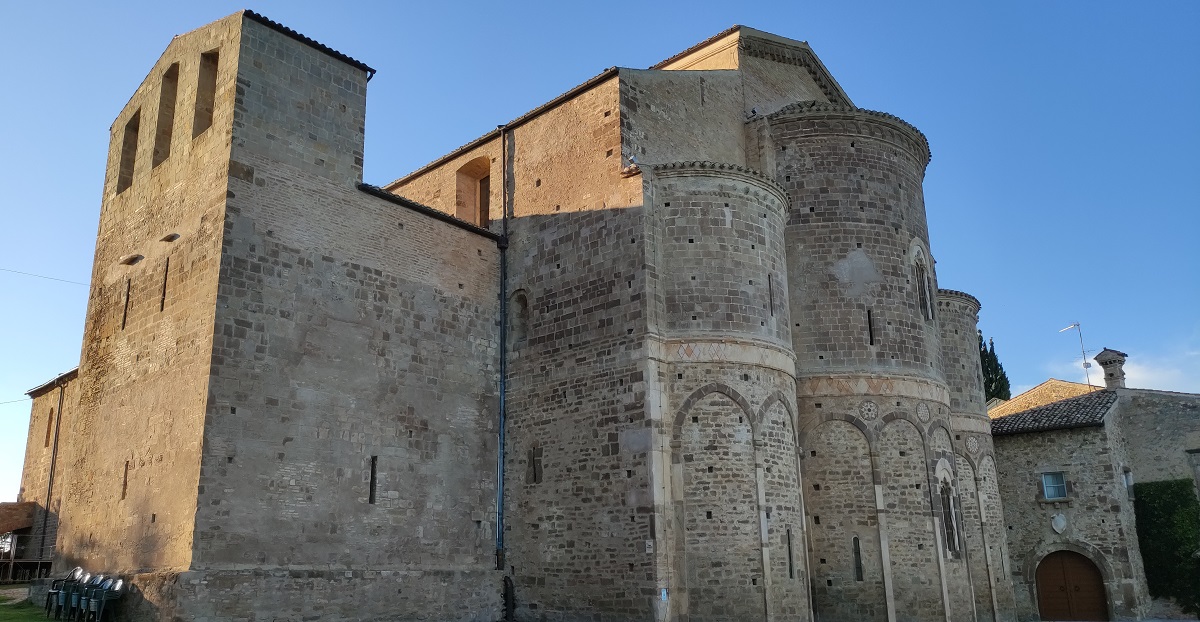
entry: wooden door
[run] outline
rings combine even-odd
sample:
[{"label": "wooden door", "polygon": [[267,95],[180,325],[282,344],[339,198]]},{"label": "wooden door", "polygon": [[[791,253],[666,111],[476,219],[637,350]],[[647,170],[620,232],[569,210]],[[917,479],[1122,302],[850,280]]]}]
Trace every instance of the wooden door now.
[{"label": "wooden door", "polygon": [[1094,564],[1084,556],[1070,551],[1059,551],[1047,555],[1038,566],[1036,575],[1039,610],[1043,621],[1109,621],[1106,594],[1101,574]]}]

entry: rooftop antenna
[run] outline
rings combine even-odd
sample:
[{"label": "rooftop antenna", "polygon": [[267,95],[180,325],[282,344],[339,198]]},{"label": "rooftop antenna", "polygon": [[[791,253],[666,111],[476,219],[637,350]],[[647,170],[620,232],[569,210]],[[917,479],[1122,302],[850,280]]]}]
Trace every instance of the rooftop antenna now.
[{"label": "rooftop antenna", "polygon": [[1079,336],[1081,351],[1081,357],[1083,362],[1083,366],[1088,385],[1093,386],[1090,380],[1090,374],[1087,370],[1092,366],[1087,360],[1080,324],[1079,322],[1075,322],[1057,332],[1061,333],[1072,329],[1076,329]]}]

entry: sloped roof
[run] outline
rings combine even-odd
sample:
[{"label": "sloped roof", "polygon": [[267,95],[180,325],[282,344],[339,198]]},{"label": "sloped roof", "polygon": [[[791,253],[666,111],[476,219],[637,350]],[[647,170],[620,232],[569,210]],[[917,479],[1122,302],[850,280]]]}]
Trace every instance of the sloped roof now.
[{"label": "sloped roof", "polygon": [[1061,400],[1082,395],[1101,390],[1102,388],[1081,383],[1071,382],[1054,379],[1050,379],[1019,395],[988,410],[988,416],[994,419],[1052,403]]},{"label": "sloped roof", "polygon": [[34,521],[37,505],[33,502],[5,502],[0,504],[0,535],[32,526]]},{"label": "sloped roof", "polygon": [[999,436],[1075,428],[1100,426],[1104,425],[1104,417],[1116,402],[1118,397],[1116,391],[1100,390],[996,418],[991,421],[992,435]]}]

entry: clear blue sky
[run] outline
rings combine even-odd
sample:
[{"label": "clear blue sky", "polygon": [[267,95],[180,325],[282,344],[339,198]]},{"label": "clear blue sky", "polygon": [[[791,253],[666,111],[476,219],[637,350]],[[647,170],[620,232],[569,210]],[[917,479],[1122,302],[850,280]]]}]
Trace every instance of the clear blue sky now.
[{"label": "clear blue sky", "polygon": [[[992,338],[1016,391],[1053,377],[1082,381],[1077,336],[1057,330],[1079,320],[1088,350],[1113,347],[1129,353],[1129,385],[1200,393],[1200,150],[1200,2],[1062,2],[922,3],[782,2],[488,3],[207,2],[37,3],[0,0],[0,36],[8,51],[0,70],[0,267],[86,283],[90,276],[110,123],[173,36],[249,7],[379,69],[369,88],[365,181],[383,184],[535,107],[612,65],[644,68],[737,22],[809,42],[858,106],[895,113],[926,132],[934,153],[926,181],[926,202],[940,286],[970,292],[982,300],[981,328]],[[87,287],[0,271],[0,402],[23,399],[25,391],[78,364]],[[16,497],[29,415],[29,401],[0,404],[0,501]]]}]

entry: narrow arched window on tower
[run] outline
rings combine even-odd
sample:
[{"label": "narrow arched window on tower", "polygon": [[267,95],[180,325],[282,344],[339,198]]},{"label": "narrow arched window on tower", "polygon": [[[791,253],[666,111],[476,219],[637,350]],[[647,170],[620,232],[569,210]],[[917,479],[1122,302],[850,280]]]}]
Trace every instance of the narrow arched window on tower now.
[{"label": "narrow arched window on tower", "polygon": [[929,320],[934,319],[933,303],[934,299],[933,296],[932,279],[925,263],[923,256],[919,255],[913,267],[913,284],[917,291],[918,300],[921,314],[924,319]]},{"label": "narrow arched window on tower", "polygon": [[509,315],[509,323],[507,345],[510,352],[524,345],[528,338],[529,324],[529,313],[528,298],[525,290],[517,290],[511,297],[508,311]]},{"label": "narrow arched window on tower", "polygon": [[941,510],[942,516],[943,528],[945,536],[945,546],[947,551],[957,554],[960,549],[959,544],[958,533],[954,511],[952,490],[948,481],[942,480],[940,487]]},{"label": "narrow arched window on tower", "polygon": [[490,216],[490,159],[486,156],[481,156],[471,160],[458,169],[456,173],[455,206],[455,216],[460,219],[485,228],[489,226]]}]

